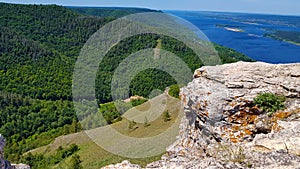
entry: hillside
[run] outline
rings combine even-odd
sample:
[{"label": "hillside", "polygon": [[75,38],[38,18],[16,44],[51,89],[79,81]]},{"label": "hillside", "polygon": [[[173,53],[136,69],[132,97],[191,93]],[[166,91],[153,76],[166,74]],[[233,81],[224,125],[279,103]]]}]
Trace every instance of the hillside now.
[{"label": "hillside", "polygon": [[[74,66],[81,49],[90,36],[105,24],[115,19],[116,15],[111,17],[87,16],[88,12],[79,13],[65,7],[54,5],[24,5],[0,3],[0,99],[1,103],[0,110],[1,119],[0,130],[7,140],[6,157],[13,162],[20,161],[24,152],[48,144],[59,136],[83,130],[75,114],[72,98],[72,79]],[[181,42],[166,36],[150,34],[142,34],[144,35],[131,37],[122,41],[114,46],[105,57],[98,70],[96,82],[96,93],[98,104],[112,101],[110,87],[112,75],[120,62],[134,52],[150,47],[155,48],[160,40],[161,48],[175,53],[185,61],[189,67],[193,70],[203,65],[193,52]],[[129,94],[147,97],[153,89],[159,89],[163,91],[166,87],[175,83],[174,79],[165,72],[155,69],[148,69],[138,74],[132,81]],[[234,62],[240,60],[253,61],[246,56],[228,48],[215,45],[223,63]],[[115,112],[107,111],[108,117],[113,122],[120,120],[120,115]],[[115,9],[108,9],[94,8],[92,14],[103,12],[105,16]],[[141,12],[139,10],[131,10],[127,13]],[[126,14],[122,13],[119,17]]]},{"label": "hillside", "polygon": [[60,100],[58,99],[68,100],[72,99],[70,90],[73,67],[81,48],[89,37],[102,26],[110,20],[103,18],[84,16],[64,7],[53,5],[48,6],[38,5],[18,5],[1,3],[0,8],[1,46],[0,66],[1,64],[0,79],[0,89],[3,91],[14,93],[33,98],[48,100]]},{"label": "hillside", "polygon": [[[238,62],[238,63],[215,66],[205,66],[195,71],[195,79],[187,86],[180,89],[181,101],[185,106],[185,115],[181,122],[179,134],[176,141],[167,148],[161,160],[159,155],[145,159],[133,159],[120,157],[107,152],[94,143],[86,134],[97,133],[93,140],[107,131],[107,126],[98,128],[82,133],[77,133],[56,138],[54,142],[46,146],[30,151],[34,155],[29,155],[36,158],[43,154],[51,159],[60,147],[68,147],[73,144],[78,145],[80,158],[85,168],[98,168],[110,164],[119,164],[106,166],[112,169],[121,167],[134,168],[140,167],[121,160],[129,160],[133,163],[152,168],[176,168],[180,167],[185,168],[189,166],[204,167],[215,166],[227,168],[293,168],[298,167],[300,151],[299,146],[300,133],[297,132],[300,126],[299,120],[300,116],[299,93],[299,64],[281,65],[275,65],[258,62],[252,63]],[[143,138],[159,133],[173,123],[176,116],[176,105],[180,104],[179,100],[167,96],[168,100],[167,110],[171,113],[171,120],[165,123],[161,116],[147,126],[143,125],[145,115],[151,119],[146,113],[149,109],[149,101],[136,107],[143,114],[137,114],[135,109],[131,109],[122,116],[140,122],[130,129],[130,121],[124,120],[110,125],[121,133],[132,137]],[[273,93],[286,97],[284,110],[277,111],[270,115],[254,103],[255,97],[262,91]],[[70,157],[54,165],[49,168],[65,168],[69,165]],[[164,94],[153,98],[153,102],[158,105],[163,103]],[[148,114],[156,116],[159,106],[155,106]],[[271,162],[265,164],[266,160]],[[286,70],[280,74],[281,70]]]},{"label": "hillside", "polygon": [[119,7],[67,7],[70,9],[74,11],[85,15],[94,16],[104,17],[119,18],[128,15],[137,13],[148,12],[156,12],[158,11],[149,9],[141,8],[137,8]]},{"label": "hillside", "polygon": [[[90,36],[106,23],[112,20],[98,17],[85,16],[63,7],[52,5],[53,6],[33,5],[17,5],[1,3],[1,16],[0,25],[2,30],[1,37],[1,64],[0,79],[1,77],[0,90],[15,93],[33,98],[48,100],[57,100],[61,99],[68,100],[72,100],[71,91],[71,82],[73,67],[81,49]],[[146,35],[141,39],[137,37],[133,37],[127,40],[122,42],[112,50],[107,56],[110,60],[104,62],[101,68],[110,71],[105,73],[110,73],[116,68],[110,65],[115,65],[131,53],[151,46],[156,47],[156,40],[163,37],[155,35]],[[240,60],[248,60],[250,59],[234,51],[219,47],[217,50],[221,52],[220,56],[225,63]],[[166,38],[164,43],[166,46],[162,48],[172,51],[183,48],[183,44],[175,41],[176,46],[169,42],[170,38]],[[98,99],[103,103],[111,100],[110,97],[106,98],[98,95]],[[193,70],[201,66],[200,62],[195,65],[191,65]],[[177,51],[182,57],[183,51]],[[113,57],[117,59],[112,63]],[[101,12],[101,9],[94,9]],[[126,44],[126,41],[132,42]],[[158,74],[156,72],[149,74]],[[194,60],[189,61],[194,63]]]},{"label": "hillside", "polygon": [[[185,116],[183,116],[177,140],[166,149],[166,153],[162,156],[161,160],[148,164],[146,168],[214,168],[231,169],[235,168],[246,169],[250,168],[265,169],[292,169],[299,168],[300,158],[300,64],[271,64],[260,62],[251,63],[241,62],[214,66],[203,66],[195,71],[193,81],[181,89],[180,93],[181,97],[181,101],[184,105],[184,110]],[[106,166],[105,169],[110,169],[125,168],[136,169],[140,166],[133,165],[127,161],[113,165]]]},{"label": "hillside", "polygon": [[[117,156],[105,150],[95,143],[94,139],[100,138],[104,135],[111,135],[111,133],[107,131],[108,126],[98,128],[82,132],[59,137],[55,139],[55,141],[48,145],[29,151],[34,155],[30,155],[31,160],[37,158],[42,154],[45,162],[30,160],[32,161],[24,161],[34,168],[42,168],[46,167],[53,168],[67,168],[69,159],[65,159],[57,164],[47,162],[46,158],[55,155],[60,146],[65,148],[73,144],[79,145],[79,150],[77,153],[82,161],[83,166],[88,169],[99,168],[109,164],[119,162],[128,158]],[[140,105],[128,111],[122,116],[128,118],[115,123],[110,126],[119,132],[127,136],[141,138],[149,137],[157,135],[173,125],[179,114],[180,108],[180,104],[179,100],[168,96],[166,94],[162,94],[141,105]],[[153,161],[160,159],[160,155],[158,155],[153,157],[141,159],[130,159],[133,161],[141,165],[145,165]],[[160,113],[163,111],[168,111],[171,116],[170,121],[164,121]],[[137,123],[130,128],[131,121],[128,120],[133,120]],[[94,137],[92,141],[91,137],[91,133],[98,133]],[[145,126],[145,117],[148,117],[149,122]],[[175,140],[171,140],[166,145],[166,146],[170,144]],[[25,159],[29,158],[27,153]],[[151,106],[150,104],[155,105],[157,106]],[[141,114],[137,113],[139,110]],[[166,107],[163,110],[162,107]]]}]

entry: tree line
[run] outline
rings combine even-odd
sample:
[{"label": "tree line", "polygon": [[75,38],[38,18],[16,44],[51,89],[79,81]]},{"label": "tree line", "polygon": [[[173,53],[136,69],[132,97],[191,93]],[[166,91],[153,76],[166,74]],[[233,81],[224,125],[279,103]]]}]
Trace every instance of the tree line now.
[{"label": "tree line", "polygon": [[[36,147],[48,144],[56,137],[65,134],[76,132],[82,129],[76,116],[72,99],[72,79],[74,66],[81,49],[90,36],[105,24],[113,20],[116,16],[107,17],[91,16],[79,13],[67,8],[55,5],[21,5],[0,3],[0,110],[0,133],[4,135],[8,141],[6,156],[9,160],[17,162],[23,153]],[[203,65],[193,51],[187,47],[183,43],[169,37],[151,34],[145,34],[125,39],[111,49],[100,64],[96,80],[96,97],[100,107],[100,111],[111,124],[121,119],[118,113],[112,103],[104,104],[112,100],[110,88],[113,73],[121,62],[132,53],[148,48],[155,48],[159,39],[162,49],[175,53],[193,70]],[[177,82],[167,73],[157,69],[146,69],[133,78],[130,84],[130,95],[138,95],[148,97],[150,92],[155,89],[163,89]],[[234,62],[240,60],[250,61],[251,59],[230,49],[215,44],[223,63]],[[94,9],[96,13],[100,13],[102,9]],[[100,103],[105,105],[101,107]]]}]

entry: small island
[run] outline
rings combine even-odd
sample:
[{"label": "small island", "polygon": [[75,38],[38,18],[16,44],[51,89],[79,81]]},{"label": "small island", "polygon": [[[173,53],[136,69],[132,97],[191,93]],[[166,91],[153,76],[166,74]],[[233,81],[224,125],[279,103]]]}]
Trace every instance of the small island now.
[{"label": "small island", "polygon": [[238,32],[246,32],[240,28],[243,26],[228,25],[224,24],[216,24],[216,27],[220,27],[225,29],[229,31]]},{"label": "small island", "polygon": [[236,28],[224,27],[225,29],[230,31],[237,32],[244,32],[244,30]]}]

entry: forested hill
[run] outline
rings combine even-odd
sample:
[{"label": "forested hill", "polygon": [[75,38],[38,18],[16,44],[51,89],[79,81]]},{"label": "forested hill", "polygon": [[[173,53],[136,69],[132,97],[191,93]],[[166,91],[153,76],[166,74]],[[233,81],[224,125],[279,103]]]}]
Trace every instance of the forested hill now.
[{"label": "forested hill", "polygon": [[89,37],[103,25],[111,20],[105,18],[85,16],[63,7],[54,5],[21,5],[1,3],[0,6],[0,60],[0,89],[9,92],[16,93],[34,98],[55,100],[60,99],[66,99],[71,100],[71,81],[73,66],[81,48]]},{"label": "forested hill", "polygon": [[[70,9],[61,6],[51,5],[21,5],[0,3],[0,32],[1,36],[0,41],[0,90],[14,93],[33,98],[48,100],[72,100],[71,89],[72,73],[75,62],[81,48],[91,35],[95,32],[102,26],[112,20],[112,18],[89,16],[77,13]],[[139,38],[133,37],[130,41],[131,47],[125,42],[110,52],[110,60],[117,62],[130,54],[129,52],[136,51],[144,48]],[[248,58],[234,51],[223,48],[218,48],[224,61],[229,62],[236,61],[240,59],[247,60]],[[158,37],[150,35],[144,38],[143,42],[148,41],[147,47],[152,44],[155,48]],[[94,8],[92,13],[101,13],[103,9],[99,8]],[[102,101],[109,101],[111,96],[105,96],[105,98],[97,98]],[[172,44],[164,41],[166,48]],[[103,13],[108,13],[106,8]],[[180,49],[184,48],[181,43]],[[136,12],[131,10],[128,13]],[[118,56],[122,53],[122,58]],[[142,93],[138,91],[134,94]],[[197,65],[201,66],[200,61]],[[142,9],[136,11],[140,12]],[[183,53],[184,51],[177,51]],[[104,65],[105,67],[111,65]],[[131,48],[131,50],[126,49]]]},{"label": "forested hill", "polygon": [[[72,78],[74,66],[81,49],[90,36],[105,24],[122,15],[141,11],[137,9],[128,11],[124,9],[120,10],[95,8],[91,12],[85,8],[76,10],[56,5],[24,5],[0,3],[0,118],[0,133],[7,138],[8,144],[5,155],[12,161],[17,161],[24,152],[41,145],[47,144],[56,136],[78,131],[78,125],[72,101]],[[111,101],[110,90],[110,84],[113,72],[121,61],[132,53],[150,47],[156,47],[159,40],[162,48],[180,56],[193,70],[203,65],[193,52],[182,43],[171,38],[158,35],[147,34],[126,39],[111,49],[101,64],[96,78],[96,91],[98,102],[103,103]],[[175,83],[174,79],[164,72],[154,69],[148,69],[135,77],[130,85],[130,94],[146,96],[154,89],[162,89]],[[253,61],[244,55],[230,49],[216,45],[223,63],[234,62],[240,60]],[[125,12],[119,15],[119,11]],[[112,16],[108,15],[111,11]],[[80,10],[85,12],[79,13]]]},{"label": "forested hill", "polygon": [[76,12],[86,15],[93,16],[108,17],[112,17],[117,18],[132,14],[136,13],[149,12],[156,12],[158,11],[144,8],[136,8],[118,7],[67,7],[69,8]]}]

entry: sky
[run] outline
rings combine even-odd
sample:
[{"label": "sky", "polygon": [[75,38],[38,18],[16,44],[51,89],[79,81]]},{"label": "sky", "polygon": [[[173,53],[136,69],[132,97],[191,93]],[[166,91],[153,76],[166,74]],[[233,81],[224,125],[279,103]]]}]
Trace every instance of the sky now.
[{"label": "sky", "polygon": [[97,6],[104,7],[102,6],[117,7],[142,7],[154,9],[165,10],[182,10],[205,11],[218,11],[233,12],[256,13],[274,14],[291,15],[300,15],[300,0],[5,0],[1,2],[13,3],[34,4],[54,4],[66,6]]}]

